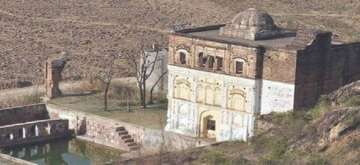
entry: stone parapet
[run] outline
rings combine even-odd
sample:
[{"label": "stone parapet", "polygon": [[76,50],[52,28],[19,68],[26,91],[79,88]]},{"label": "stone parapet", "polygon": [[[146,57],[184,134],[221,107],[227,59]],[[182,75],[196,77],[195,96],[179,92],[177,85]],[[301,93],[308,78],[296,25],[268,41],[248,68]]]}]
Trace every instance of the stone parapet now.
[{"label": "stone parapet", "polygon": [[69,136],[68,127],[68,121],[59,119],[50,119],[46,120],[41,120],[23,123],[8,125],[0,127],[0,147],[6,147],[23,144],[36,142],[48,140],[57,138],[61,138]]}]

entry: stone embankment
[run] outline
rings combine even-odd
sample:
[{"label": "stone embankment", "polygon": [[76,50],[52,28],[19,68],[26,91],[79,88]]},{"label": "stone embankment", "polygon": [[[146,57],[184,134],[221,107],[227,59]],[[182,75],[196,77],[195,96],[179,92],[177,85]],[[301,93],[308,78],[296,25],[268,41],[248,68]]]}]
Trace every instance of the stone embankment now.
[{"label": "stone embankment", "polygon": [[36,142],[65,137],[69,136],[68,127],[68,121],[60,119],[50,119],[47,113],[46,108],[44,104],[39,104],[35,105],[31,105],[22,107],[16,107],[4,109],[0,110],[1,121],[0,122],[0,147],[5,147]]},{"label": "stone embankment", "polygon": [[111,119],[91,114],[68,109],[54,104],[48,104],[47,107],[49,114],[52,118],[60,118],[69,120],[69,129],[73,129],[78,138],[88,140],[100,144],[128,151],[140,151],[143,153],[156,153],[161,150],[164,151],[173,151],[186,149],[209,144],[210,143],[203,140],[185,136],[179,134],[163,131],[165,130],[147,128],[133,124]]}]

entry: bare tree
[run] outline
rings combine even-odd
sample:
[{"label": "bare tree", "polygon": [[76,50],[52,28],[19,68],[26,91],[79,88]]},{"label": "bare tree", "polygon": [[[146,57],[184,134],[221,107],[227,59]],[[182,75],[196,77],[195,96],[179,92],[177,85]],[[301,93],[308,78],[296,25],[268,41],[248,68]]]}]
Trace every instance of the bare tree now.
[{"label": "bare tree", "polygon": [[167,71],[166,71],[162,73],[161,74],[157,80],[153,85],[151,88],[150,93],[150,98],[149,103],[152,104],[153,104],[153,92],[158,83],[160,82],[167,73]]},{"label": "bare tree", "polygon": [[155,55],[146,52],[145,49],[144,43],[141,43],[138,49],[140,49],[139,50],[138,54],[128,54],[128,59],[130,64],[134,69],[136,74],[136,78],[140,96],[140,101],[143,108],[146,108],[147,103],[146,98],[146,89],[147,81],[154,71],[155,69],[156,63],[159,59],[159,50],[155,43],[153,47],[155,51]]},{"label": "bare tree", "polygon": [[103,88],[104,106],[104,111],[108,111],[108,94],[111,84],[114,74],[114,70],[115,60],[118,59],[118,55],[114,55],[114,54],[107,58],[105,57],[103,64],[104,65],[100,68],[98,68],[97,78],[101,81],[104,87]]}]

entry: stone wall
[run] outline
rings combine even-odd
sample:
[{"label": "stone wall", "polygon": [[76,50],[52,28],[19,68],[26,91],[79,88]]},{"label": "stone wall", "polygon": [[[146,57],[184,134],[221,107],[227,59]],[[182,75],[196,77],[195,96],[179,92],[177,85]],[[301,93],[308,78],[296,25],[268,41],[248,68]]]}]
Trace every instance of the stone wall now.
[{"label": "stone wall", "polygon": [[194,147],[200,145],[205,145],[202,142],[193,138],[169,132],[165,132],[161,130],[147,128],[140,126],[103,117],[82,112],[75,111],[49,104],[47,108],[51,117],[57,117],[69,120],[69,129],[74,130],[77,135],[86,137],[85,140],[89,140],[100,144],[124,150],[126,150],[121,142],[121,140],[116,134],[116,128],[121,127],[125,127],[128,132],[141,147],[142,150],[151,152],[159,150],[160,146],[166,148],[170,150],[179,150]]},{"label": "stone wall", "polygon": [[69,136],[68,127],[68,120],[52,119],[48,120],[41,120],[23,123],[3,126],[0,127],[0,147],[4,147],[29,143],[48,140],[58,138]]},{"label": "stone wall", "polygon": [[296,81],[295,108],[300,108],[312,106],[317,102],[320,95],[327,94],[345,85],[360,79],[360,43],[343,44],[331,45],[331,33],[323,33],[321,34],[317,34],[315,40],[303,50],[298,51],[296,68]]},{"label": "stone wall", "polygon": [[30,122],[36,120],[41,120],[50,119],[46,110],[46,106],[43,104],[35,104],[37,105],[32,105],[17,107],[8,108],[0,110],[0,118],[1,118],[0,122],[0,126],[8,125],[12,124]]},{"label": "stone wall", "polygon": [[328,56],[329,60],[327,64],[326,71],[326,75],[324,79],[324,86],[321,92],[326,94],[335,90],[344,85],[355,81],[360,79],[360,43],[349,43],[351,44],[333,45],[331,48],[331,50]]},{"label": "stone wall", "polygon": [[329,52],[331,44],[331,33],[322,33],[318,34],[315,32],[309,31],[311,32],[302,32],[297,36],[308,35],[313,34],[314,36],[308,45],[303,50],[299,50],[297,55],[296,74],[296,85],[295,108],[301,108],[311,106],[315,104],[321,94],[321,89],[323,85],[323,80],[325,76],[326,71],[326,67],[328,60],[327,56]]}]

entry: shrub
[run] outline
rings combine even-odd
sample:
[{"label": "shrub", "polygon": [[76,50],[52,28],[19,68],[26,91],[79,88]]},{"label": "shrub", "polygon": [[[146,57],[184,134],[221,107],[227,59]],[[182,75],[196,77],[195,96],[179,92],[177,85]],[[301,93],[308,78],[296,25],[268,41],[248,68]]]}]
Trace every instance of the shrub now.
[{"label": "shrub", "polygon": [[100,80],[96,79],[91,79],[88,81],[82,81],[78,83],[80,83],[78,89],[73,89],[74,91],[72,92],[87,91],[93,91],[98,92],[103,90],[104,86],[102,82]]},{"label": "shrub", "polygon": [[305,112],[303,111],[293,111],[295,112],[277,113],[273,113],[271,117],[271,119],[273,123],[278,125],[286,134],[282,134],[284,135],[282,136],[291,137],[298,135],[302,133],[301,131],[298,131],[303,129],[304,125],[306,125],[308,121],[305,117]]},{"label": "shrub", "polygon": [[360,139],[353,139],[352,142],[351,140],[349,144],[348,144],[352,149],[356,150],[360,148]]},{"label": "shrub", "polygon": [[264,165],[277,165],[280,163],[276,160],[272,160],[266,157],[263,157],[259,159],[259,163],[257,164]]},{"label": "shrub", "polygon": [[288,147],[288,145],[287,138],[276,135],[277,136],[265,136],[256,137],[253,141],[254,146],[253,146],[255,150],[259,150],[258,151],[262,149],[267,154],[263,157],[264,161],[266,160],[273,160],[280,159],[285,153]]},{"label": "shrub", "polygon": [[317,154],[313,155],[311,155],[311,157],[309,161],[310,162],[306,164],[310,165],[327,165],[329,164],[328,161],[321,156]]},{"label": "shrub", "polygon": [[168,99],[167,99],[166,95],[161,95],[161,97],[159,99],[159,103],[168,103]]},{"label": "shrub", "polygon": [[342,105],[350,107],[356,106],[360,106],[360,96],[353,96],[349,98],[345,100],[343,100],[345,101],[341,103]]},{"label": "shrub", "polygon": [[266,147],[268,148],[269,152],[268,156],[267,157],[271,159],[279,159],[283,156],[287,149],[287,140],[284,138],[271,138],[273,139],[268,142]]},{"label": "shrub", "polygon": [[244,158],[241,157],[231,160],[231,164],[234,165],[246,165],[251,164],[249,160],[248,160]]},{"label": "shrub", "polygon": [[315,120],[321,117],[327,112],[331,110],[330,104],[328,100],[326,98],[322,97],[316,105],[316,106],[310,109],[307,114],[307,117],[313,120]]},{"label": "shrub", "polygon": [[217,151],[213,151],[212,150],[205,152],[200,155],[200,158],[203,163],[210,165],[218,165],[220,164],[225,165],[229,165],[231,164],[231,160],[228,159],[224,154]]}]

